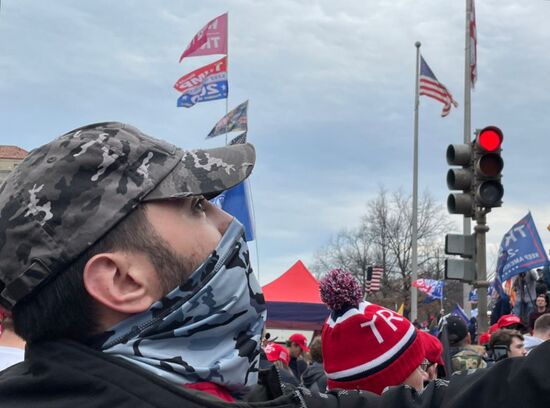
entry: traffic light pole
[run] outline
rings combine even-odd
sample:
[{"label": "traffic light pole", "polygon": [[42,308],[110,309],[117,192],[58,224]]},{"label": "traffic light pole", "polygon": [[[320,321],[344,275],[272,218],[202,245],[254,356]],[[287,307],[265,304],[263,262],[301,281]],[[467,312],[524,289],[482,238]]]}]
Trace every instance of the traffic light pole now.
[{"label": "traffic light pole", "polygon": [[[471,71],[471,53],[470,22],[471,4],[470,0],[466,0],[465,37],[465,57],[464,80],[464,127],[463,131],[464,143],[467,144],[471,142],[471,82],[472,78]],[[469,295],[471,288],[470,284],[464,283],[463,286],[463,306],[464,310],[468,316],[471,316],[471,305],[469,301]],[[463,219],[463,235],[471,235],[471,222],[469,217],[465,216]]]},{"label": "traffic light pole", "polygon": [[478,315],[477,319],[478,327],[478,333],[487,332],[488,328],[487,309],[487,291],[488,287],[486,265],[486,234],[489,228],[486,224],[486,209],[481,209],[480,211],[476,211],[476,226],[474,227],[476,240],[476,269],[477,273],[475,285],[477,289],[478,299]]}]

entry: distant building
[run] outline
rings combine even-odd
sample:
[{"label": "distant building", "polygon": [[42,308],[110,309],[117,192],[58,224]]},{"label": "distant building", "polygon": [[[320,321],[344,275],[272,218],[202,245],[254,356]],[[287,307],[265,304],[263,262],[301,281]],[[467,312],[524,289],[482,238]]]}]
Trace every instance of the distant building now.
[{"label": "distant building", "polygon": [[2,183],[7,177],[10,172],[27,156],[28,152],[21,148],[16,146],[0,145],[0,183]]}]

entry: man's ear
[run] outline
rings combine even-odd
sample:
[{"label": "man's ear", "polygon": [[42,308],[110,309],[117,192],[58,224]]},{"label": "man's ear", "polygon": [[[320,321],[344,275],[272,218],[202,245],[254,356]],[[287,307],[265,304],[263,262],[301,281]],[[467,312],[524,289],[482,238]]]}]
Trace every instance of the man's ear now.
[{"label": "man's ear", "polygon": [[101,253],[94,256],[86,263],[83,274],[84,284],[87,291],[95,300],[108,309],[123,314],[133,314],[143,312],[156,300],[160,298],[162,294],[160,290],[156,273],[145,255],[140,255],[117,251],[112,253]]}]

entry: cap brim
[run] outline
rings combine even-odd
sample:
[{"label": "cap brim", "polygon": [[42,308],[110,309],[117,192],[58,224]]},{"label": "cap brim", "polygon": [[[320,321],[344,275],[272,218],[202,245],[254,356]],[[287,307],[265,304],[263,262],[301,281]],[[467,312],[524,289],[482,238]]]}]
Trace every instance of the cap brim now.
[{"label": "cap brim", "polygon": [[251,173],[255,163],[255,148],[250,144],[238,144],[218,148],[184,151],[181,161],[177,165],[150,193],[146,195],[143,201],[149,201],[174,198],[181,198],[199,195],[203,195],[209,199],[245,180]]},{"label": "cap brim", "polygon": [[308,346],[306,345],[304,345],[300,344],[301,349],[305,352],[309,352],[310,350]]}]

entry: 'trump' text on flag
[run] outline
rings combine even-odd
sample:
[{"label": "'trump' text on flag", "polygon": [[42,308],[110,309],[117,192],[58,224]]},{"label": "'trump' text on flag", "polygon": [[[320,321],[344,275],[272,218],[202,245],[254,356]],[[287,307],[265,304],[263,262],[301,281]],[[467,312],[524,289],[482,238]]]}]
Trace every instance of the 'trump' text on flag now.
[{"label": "'trump' text on flag", "polygon": [[514,225],[504,236],[500,245],[497,267],[498,281],[503,282],[523,272],[548,264],[548,259],[532,217],[530,212]]},{"label": "'trump' text on flag", "polygon": [[185,57],[194,56],[200,56],[218,54],[227,54],[227,26],[228,14],[226,13],[215,18],[206,24],[194,37],[180,57],[180,63]]},{"label": "'trump' text on flag", "polygon": [[177,107],[190,107],[197,103],[202,102],[227,98],[228,94],[227,69],[227,56],[223,58],[189,73],[179,79],[173,87],[183,93],[178,99]]}]

